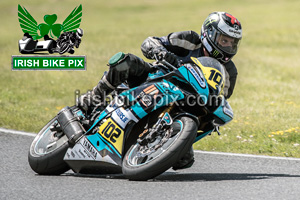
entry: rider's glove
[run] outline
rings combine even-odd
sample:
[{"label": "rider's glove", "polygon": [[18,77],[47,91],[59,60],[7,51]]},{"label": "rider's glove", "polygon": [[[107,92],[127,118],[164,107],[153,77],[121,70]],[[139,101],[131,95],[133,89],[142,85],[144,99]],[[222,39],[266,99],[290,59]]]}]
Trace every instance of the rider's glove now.
[{"label": "rider's glove", "polygon": [[165,49],[161,47],[157,47],[153,49],[153,54],[157,56],[159,60],[163,60],[163,59],[174,66],[177,67],[179,63],[178,64],[178,60],[175,54],[170,52]]}]

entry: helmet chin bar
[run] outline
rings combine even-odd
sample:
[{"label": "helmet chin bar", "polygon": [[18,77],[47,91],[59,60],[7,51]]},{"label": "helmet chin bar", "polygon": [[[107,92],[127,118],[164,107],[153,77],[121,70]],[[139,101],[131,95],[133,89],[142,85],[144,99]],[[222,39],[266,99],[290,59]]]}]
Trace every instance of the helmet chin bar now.
[{"label": "helmet chin bar", "polygon": [[229,61],[230,60],[229,57],[225,57],[223,53],[219,50],[218,49],[218,48],[211,45],[209,43],[207,39],[208,38],[204,38],[202,41],[203,44],[205,49],[209,55],[209,56],[214,58],[218,60],[222,63],[225,63]]},{"label": "helmet chin bar", "polygon": [[212,51],[213,50],[211,45],[208,43],[207,38],[204,38],[202,41],[203,44],[207,52],[210,54]]}]

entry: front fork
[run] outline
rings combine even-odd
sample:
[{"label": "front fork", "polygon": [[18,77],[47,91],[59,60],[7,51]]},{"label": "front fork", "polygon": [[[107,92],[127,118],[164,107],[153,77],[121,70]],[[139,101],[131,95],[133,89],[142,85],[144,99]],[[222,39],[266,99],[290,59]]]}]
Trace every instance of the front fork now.
[{"label": "front fork", "polygon": [[173,121],[169,113],[170,113],[175,106],[175,104],[174,103],[170,103],[170,104],[159,116],[157,121],[153,127],[148,129],[146,126],[146,128],[139,136],[138,140],[137,141],[140,145],[144,145],[148,143],[149,142],[153,142],[158,134],[160,133],[162,129],[170,126],[173,122]]}]

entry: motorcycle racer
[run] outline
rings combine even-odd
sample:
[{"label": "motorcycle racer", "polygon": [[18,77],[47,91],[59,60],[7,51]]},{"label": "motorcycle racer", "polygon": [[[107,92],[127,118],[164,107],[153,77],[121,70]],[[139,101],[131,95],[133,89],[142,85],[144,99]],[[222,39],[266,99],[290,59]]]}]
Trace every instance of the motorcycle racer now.
[{"label": "motorcycle racer", "polygon": [[[168,36],[158,37],[148,37],[142,44],[141,48],[144,56],[150,59],[153,59],[155,54],[159,53],[168,55],[165,59],[176,66],[177,60],[181,60],[185,63],[190,63],[192,56],[196,57],[207,56],[213,57],[222,63],[226,70],[226,78],[224,90],[224,95],[226,99],[230,98],[233,92],[235,86],[237,75],[237,68],[231,59],[237,52],[242,36],[242,29],[241,24],[235,17],[228,13],[222,12],[213,12],[207,17],[202,26],[200,37],[195,31],[186,31],[170,33]],[[192,147],[191,150],[179,161],[173,166],[173,169],[181,169],[191,167],[194,161],[194,155]]]},{"label": "motorcycle racer", "polygon": [[[192,31],[175,32],[163,37],[149,37],[141,44],[141,49],[145,57],[150,59],[154,59],[155,55],[163,58],[177,68],[179,59],[184,63],[192,63],[191,57],[197,57],[208,56],[216,59],[225,66],[226,78],[224,89],[224,95],[226,99],[232,95],[236,80],[237,74],[237,70],[231,59],[237,52],[242,36],[242,32],[241,23],[233,16],[224,12],[213,12],[207,17],[202,26],[200,37],[196,32]],[[104,101],[104,95],[114,90],[117,86],[126,81],[130,87],[134,87],[144,82],[147,78],[149,73],[153,71],[153,65],[144,61],[140,58],[132,54],[125,54],[121,52],[114,55],[108,62],[109,72],[105,73],[97,85],[89,92],[81,96],[78,100],[77,105],[85,111],[90,113],[94,106]],[[194,159],[193,148],[177,163],[173,167],[173,169],[181,169],[189,167],[194,163]]]},{"label": "motorcycle racer", "polygon": [[168,55],[164,58],[172,64],[177,65],[177,60],[181,60],[185,63],[190,63],[191,61],[190,57],[210,56],[216,59],[224,65],[229,76],[224,89],[224,97],[229,99],[233,92],[235,86],[237,75],[237,68],[231,59],[237,52],[242,36],[242,29],[241,24],[233,15],[223,12],[213,12],[207,17],[202,26],[200,37],[195,31],[186,31],[170,33],[168,36],[158,37],[148,37],[142,44],[141,48],[144,56],[150,59],[154,59],[154,54],[161,53]]}]

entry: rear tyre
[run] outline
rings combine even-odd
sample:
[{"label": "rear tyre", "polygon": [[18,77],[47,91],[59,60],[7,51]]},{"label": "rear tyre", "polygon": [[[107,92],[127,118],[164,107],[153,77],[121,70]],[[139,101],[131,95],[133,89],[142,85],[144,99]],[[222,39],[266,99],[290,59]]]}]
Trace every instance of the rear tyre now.
[{"label": "rear tyre", "polygon": [[28,154],[28,158],[29,164],[33,171],[39,174],[44,175],[58,175],[63,173],[69,170],[69,166],[65,163],[63,159],[66,152],[69,146],[67,137],[61,132],[53,131],[52,132],[51,128],[57,121],[56,116],[39,132],[32,143]]},{"label": "rear tyre", "polygon": [[137,143],[131,146],[125,155],[122,165],[122,172],[128,179],[133,180],[144,181],[155,177],[164,172],[174,165],[179,159],[183,157],[186,152],[190,149],[195,139],[197,130],[197,123],[192,119],[188,117],[184,116],[173,121],[172,127],[165,131],[171,131],[171,137],[159,148],[153,151],[153,149],[149,148],[149,152],[145,151],[145,147]]}]

